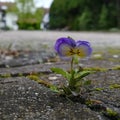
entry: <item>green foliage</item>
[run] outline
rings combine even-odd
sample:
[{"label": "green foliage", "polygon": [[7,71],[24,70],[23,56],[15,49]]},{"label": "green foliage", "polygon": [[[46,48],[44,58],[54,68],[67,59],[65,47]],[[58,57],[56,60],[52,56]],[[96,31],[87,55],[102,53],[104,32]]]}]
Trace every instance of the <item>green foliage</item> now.
[{"label": "green foliage", "polygon": [[85,9],[81,15],[81,16],[78,17],[77,21],[77,25],[75,26],[77,26],[79,30],[89,30],[91,28],[91,24],[92,18],[90,10],[86,9]]},{"label": "green foliage", "polygon": [[70,74],[66,71],[60,68],[51,68],[52,71],[58,74],[60,74],[68,80],[70,80]]},{"label": "green foliage", "polygon": [[23,14],[19,15],[18,26],[19,24],[19,29],[25,29],[29,30],[40,29],[40,24],[42,20],[43,12],[43,10],[42,9],[38,9],[34,14],[30,13],[21,13]]},{"label": "green foliage", "polygon": [[51,90],[57,93],[59,93],[60,92],[57,86],[51,84],[50,86],[49,86]]},{"label": "green foliage", "polygon": [[16,0],[16,6],[20,5],[19,6],[21,7],[17,9],[16,14],[17,14],[19,19],[18,20],[19,29],[24,29],[29,30],[40,29],[40,23],[41,23],[44,11],[42,8],[40,8],[36,9],[34,4],[33,0],[25,1],[27,0]]},{"label": "green foliage", "polygon": [[17,6],[13,4],[9,5],[8,6],[7,12],[10,13],[8,12],[16,13],[17,9]]},{"label": "green foliage", "polygon": [[91,71],[79,71],[75,73],[75,75],[74,79],[77,81],[79,81],[83,78],[91,73]]},{"label": "green foliage", "polygon": [[80,1],[76,1],[72,0],[71,1],[67,0],[59,0],[61,1],[57,0],[54,0],[54,1],[50,9],[50,28],[52,29],[61,28],[59,29],[66,27],[70,28],[71,30],[72,26],[73,22],[74,24],[75,18],[77,15],[78,13],[79,15],[79,8],[80,10],[79,5]]},{"label": "green foliage", "polygon": [[16,4],[17,7],[18,5],[18,12],[21,13],[19,12],[24,13],[31,13],[35,8],[34,1],[32,0],[27,1],[29,0],[15,0]]},{"label": "green foliage", "polygon": [[109,27],[108,16],[108,10],[105,5],[103,5],[101,10],[100,17],[98,22],[100,29],[107,29]]},{"label": "green foliage", "polygon": [[31,20],[27,20],[27,21],[23,19],[24,20],[20,20],[18,21],[19,29],[30,30],[39,29],[39,23],[36,23],[36,21],[34,22]]},{"label": "green foliage", "polygon": [[51,29],[56,28],[60,28],[64,27],[67,21],[66,18],[66,10],[65,12],[66,6],[65,5],[67,4],[64,4],[64,0],[60,0],[59,2],[59,0],[55,0],[52,5],[51,9],[49,10],[51,11],[50,14],[50,19],[51,17],[50,22],[50,27]]},{"label": "green foliage", "polygon": [[119,24],[119,5],[115,4],[117,3],[117,1],[109,0],[110,1],[105,0],[101,0],[99,1],[93,0],[91,3],[91,0],[54,0],[54,1],[50,9],[50,28],[53,29],[62,29],[67,27],[70,30],[90,30],[105,29],[116,28],[120,27]]},{"label": "green foliage", "polygon": [[[93,72],[89,71],[81,71],[74,69],[76,70],[73,70],[69,73],[66,71],[60,68],[51,68],[51,70],[55,73],[60,74],[67,79],[68,83],[68,85],[64,86],[61,87],[60,92],[62,88],[63,92],[63,94],[64,94],[68,96],[70,95],[77,96],[81,91],[80,92],[81,89],[79,88],[90,85],[91,83],[91,81],[89,80],[84,80],[84,76],[85,77],[91,73]],[[59,91],[58,88],[57,90]]]}]

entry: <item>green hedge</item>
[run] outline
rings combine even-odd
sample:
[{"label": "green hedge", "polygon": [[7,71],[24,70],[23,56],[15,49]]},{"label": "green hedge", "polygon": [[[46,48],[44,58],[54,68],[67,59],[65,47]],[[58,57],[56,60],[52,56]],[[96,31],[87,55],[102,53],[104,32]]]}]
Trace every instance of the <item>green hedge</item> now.
[{"label": "green hedge", "polygon": [[31,21],[22,19],[23,20],[20,20],[18,21],[19,29],[28,30],[36,30],[40,29],[40,22],[36,21],[32,22],[32,18]]},{"label": "green hedge", "polygon": [[50,9],[50,29],[62,29],[67,27],[70,30],[108,30],[112,28],[120,28],[119,21],[120,18],[118,18],[119,16],[118,7],[116,6],[117,0],[91,0],[93,1],[89,0],[54,0]]}]

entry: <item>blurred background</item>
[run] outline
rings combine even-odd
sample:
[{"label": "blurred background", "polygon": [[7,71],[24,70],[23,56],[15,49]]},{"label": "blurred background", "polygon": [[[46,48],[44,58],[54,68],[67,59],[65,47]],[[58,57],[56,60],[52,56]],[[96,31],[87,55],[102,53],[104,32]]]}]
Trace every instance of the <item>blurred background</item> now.
[{"label": "blurred background", "polygon": [[61,30],[82,31],[97,31],[101,30],[110,31],[118,31],[120,28],[120,0],[69,0],[0,0],[0,29],[5,30]]}]

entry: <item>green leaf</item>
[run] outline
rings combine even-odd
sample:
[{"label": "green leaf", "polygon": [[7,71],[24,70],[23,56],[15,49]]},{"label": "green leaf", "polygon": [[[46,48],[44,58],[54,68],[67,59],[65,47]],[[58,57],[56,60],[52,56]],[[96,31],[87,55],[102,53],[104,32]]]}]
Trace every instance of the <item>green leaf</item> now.
[{"label": "green leaf", "polygon": [[81,87],[83,84],[83,79],[80,81],[76,81],[75,87],[78,88],[76,87]]},{"label": "green leaf", "polygon": [[51,68],[52,71],[57,74],[60,74],[64,77],[68,79],[66,80],[70,80],[71,75],[66,71],[60,68]]},{"label": "green leaf", "polygon": [[62,88],[64,92],[65,95],[69,95],[72,94],[70,88],[65,86],[62,87]]},{"label": "green leaf", "polygon": [[82,71],[78,73],[75,75],[75,80],[79,81],[83,78],[90,74],[91,73],[93,72],[90,71]]},{"label": "green leaf", "polygon": [[59,91],[57,86],[53,85],[50,85],[50,89],[55,92],[59,93],[61,91]]},{"label": "green leaf", "polygon": [[91,80],[86,80],[84,83],[84,85],[90,85],[91,84]]}]

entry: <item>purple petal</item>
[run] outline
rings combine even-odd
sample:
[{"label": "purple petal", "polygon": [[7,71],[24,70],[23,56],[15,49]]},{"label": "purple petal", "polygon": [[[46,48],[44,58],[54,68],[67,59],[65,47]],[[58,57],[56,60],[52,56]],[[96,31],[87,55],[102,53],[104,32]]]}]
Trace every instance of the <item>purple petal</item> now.
[{"label": "purple petal", "polygon": [[90,47],[90,43],[87,41],[82,41],[80,40],[76,42],[76,46],[80,46],[78,45],[85,43],[83,44],[88,44]]},{"label": "purple petal", "polygon": [[76,42],[72,39],[70,38],[66,38],[62,37],[64,38],[59,38],[56,42],[54,47],[56,51],[61,58],[65,60],[70,60],[72,56],[76,55],[82,58],[86,57],[85,58],[90,56],[92,52],[92,49],[90,43],[87,41],[82,41],[80,40]]},{"label": "purple petal", "polygon": [[60,44],[59,48],[59,52],[58,52],[60,56],[71,56],[72,54],[71,55],[70,50],[73,48],[71,46],[65,43],[64,44]]},{"label": "purple petal", "polygon": [[60,38],[56,41],[55,45],[55,49],[59,55],[63,55],[63,56],[66,54],[63,54],[65,49],[65,51],[68,49],[72,48],[76,46],[76,44],[74,40],[69,38]]},{"label": "purple petal", "polygon": [[76,49],[78,50],[78,54],[77,55],[83,58],[84,57],[89,57],[91,55],[92,51],[92,49],[89,42],[85,41],[77,41],[76,44]]}]

